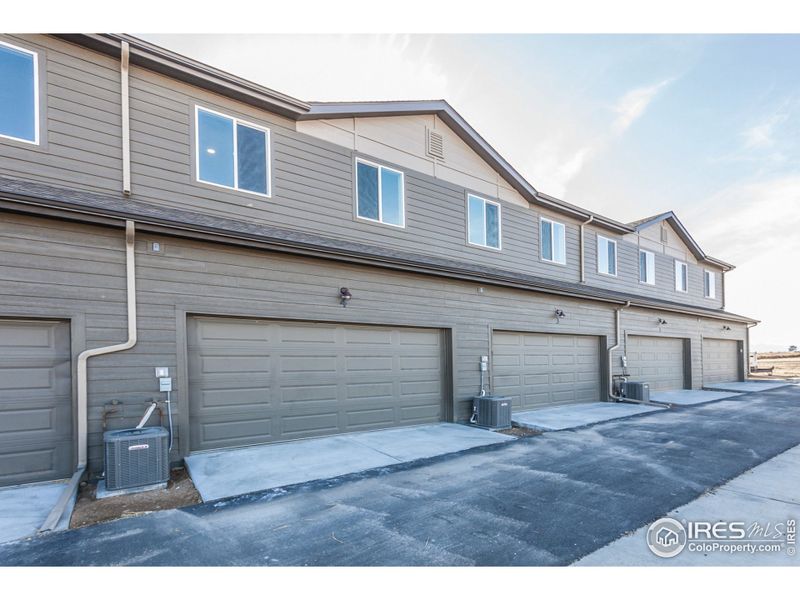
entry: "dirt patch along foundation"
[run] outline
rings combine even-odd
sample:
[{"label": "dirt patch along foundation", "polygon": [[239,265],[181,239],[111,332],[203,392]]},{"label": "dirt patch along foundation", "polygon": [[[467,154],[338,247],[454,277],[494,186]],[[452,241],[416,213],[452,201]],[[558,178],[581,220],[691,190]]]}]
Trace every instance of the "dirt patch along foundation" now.
[{"label": "dirt patch along foundation", "polygon": [[93,483],[84,485],[79,494],[70,522],[70,528],[76,528],[121,518],[129,517],[155,511],[182,507],[200,503],[200,496],[185,469],[177,469],[172,471],[170,480],[166,489],[115,496],[96,500],[96,487]]}]

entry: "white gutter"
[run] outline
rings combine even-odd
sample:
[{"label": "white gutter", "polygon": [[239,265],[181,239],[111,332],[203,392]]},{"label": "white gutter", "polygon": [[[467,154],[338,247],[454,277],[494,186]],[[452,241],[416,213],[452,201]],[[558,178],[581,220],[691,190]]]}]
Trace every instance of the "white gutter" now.
[{"label": "white gutter", "polygon": [[39,532],[50,531],[56,527],[68,504],[74,496],[78,485],[86,469],[88,460],[88,359],[92,357],[124,351],[136,346],[137,338],[136,289],[135,284],[135,225],[133,221],[126,220],[126,272],[128,340],[120,344],[85,350],[78,356],[77,367],[77,421],[78,459],[76,469],[66,489],[40,529]]},{"label": "white gutter", "polygon": [[588,225],[594,221],[594,215],[591,215],[588,220],[580,224],[580,283],[586,283],[585,272],[585,248],[584,229],[586,225]]}]

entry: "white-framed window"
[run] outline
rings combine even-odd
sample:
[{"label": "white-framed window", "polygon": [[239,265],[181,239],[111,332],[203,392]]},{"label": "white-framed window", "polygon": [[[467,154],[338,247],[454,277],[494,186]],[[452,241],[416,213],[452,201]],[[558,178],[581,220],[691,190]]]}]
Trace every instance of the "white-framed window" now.
[{"label": "white-framed window", "polygon": [[36,52],[0,41],[0,138],[4,138],[39,145],[39,79],[38,56]]},{"label": "white-framed window", "polygon": [[565,225],[561,223],[542,217],[540,221],[541,256],[542,260],[562,264],[566,264],[566,260]]},{"label": "white-framed window", "polygon": [[403,172],[358,158],[356,158],[356,216],[361,219],[398,227],[405,227],[404,202],[404,176]]},{"label": "white-framed window", "polygon": [[602,274],[616,276],[617,274],[617,242],[599,235],[597,237],[597,262],[598,272]]},{"label": "white-framed window", "polygon": [[271,196],[270,149],[270,130],[266,128],[199,106],[195,106],[196,179],[200,182],[268,197]]},{"label": "white-framed window", "polygon": [[684,262],[675,260],[675,290],[683,292],[688,292],[688,265]]},{"label": "white-framed window", "polygon": [[716,290],[715,273],[711,271],[705,270],[704,273],[704,297],[713,299],[716,298]]},{"label": "white-framed window", "polygon": [[651,285],[655,285],[655,256],[653,252],[644,250],[639,250],[639,282]]},{"label": "white-framed window", "polygon": [[499,203],[490,201],[468,193],[467,202],[468,240],[469,244],[500,250],[501,248],[501,207]]}]

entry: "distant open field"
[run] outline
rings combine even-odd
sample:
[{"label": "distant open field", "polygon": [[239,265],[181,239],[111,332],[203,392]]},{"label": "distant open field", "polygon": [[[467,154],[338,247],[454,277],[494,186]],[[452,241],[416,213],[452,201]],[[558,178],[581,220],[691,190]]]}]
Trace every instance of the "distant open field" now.
[{"label": "distant open field", "polygon": [[759,368],[767,368],[774,367],[772,374],[764,373],[751,373],[750,377],[800,378],[800,352],[759,352],[757,355],[757,364]]}]

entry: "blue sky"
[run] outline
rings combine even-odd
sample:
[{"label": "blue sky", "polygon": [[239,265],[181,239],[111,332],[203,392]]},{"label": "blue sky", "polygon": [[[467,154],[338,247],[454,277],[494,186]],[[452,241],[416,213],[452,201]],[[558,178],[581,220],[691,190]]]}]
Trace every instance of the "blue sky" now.
[{"label": "blue sky", "polygon": [[800,261],[800,138],[800,36],[758,35],[690,35],[668,36],[622,35],[375,35],[143,35],[144,38],[304,100],[359,100],[445,98],[538,189],[625,222],[667,210],[674,210],[707,253],[739,266],[728,277],[728,309],[763,320],[752,332],[754,349],[785,349],[790,344],[800,345],[800,319],[796,316],[800,287],[796,274]]}]

